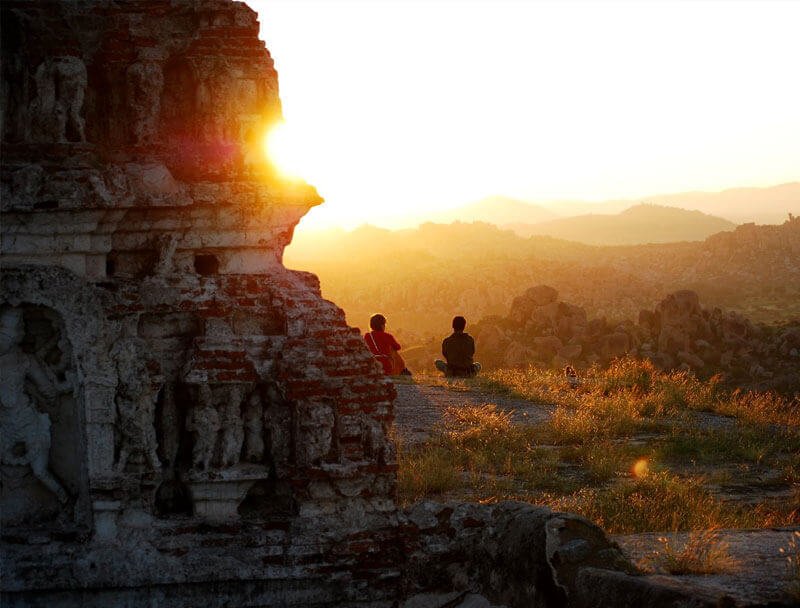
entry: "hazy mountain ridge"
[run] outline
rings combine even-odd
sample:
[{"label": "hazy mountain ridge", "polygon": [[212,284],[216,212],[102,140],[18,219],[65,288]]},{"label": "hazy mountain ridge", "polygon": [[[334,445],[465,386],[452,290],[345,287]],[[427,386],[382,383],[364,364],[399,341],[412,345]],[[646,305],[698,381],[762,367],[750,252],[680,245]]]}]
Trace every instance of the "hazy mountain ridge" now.
[{"label": "hazy mountain ridge", "polygon": [[698,241],[718,232],[735,228],[736,224],[727,220],[697,211],[650,204],[640,204],[629,208],[617,214],[591,214],[553,220],[533,225],[521,223],[504,226],[523,236],[543,235],[595,245],[615,245],[676,242],[683,241]]},{"label": "hazy mountain ridge", "polygon": [[500,226],[513,223],[536,224],[558,218],[561,214],[537,204],[502,196],[485,197],[476,202],[452,209],[432,214],[426,217],[426,223],[481,222],[490,223]]},{"label": "hazy mountain ridge", "polygon": [[[457,221],[484,221],[502,226],[510,224],[536,224],[554,219],[591,214],[617,214],[633,206],[645,204],[696,211],[722,218],[735,223],[779,224],[786,219],[788,213],[800,216],[800,182],[791,182],[768,187],[731,188],[717,192],[697,191],[651,195],[628,199],[613,199],[597,202],[590,202],[578,200],[526,201],[504,197],[488,197],[477,202],[436,214],[429,214],[421,218],[419,222],[432,221],[442,223]],[[493,216],[492,207],[496,202],[502,212]],[[517,214],[507,220],[509,210]],[[545,216],[548,211],[552,217]]]}]

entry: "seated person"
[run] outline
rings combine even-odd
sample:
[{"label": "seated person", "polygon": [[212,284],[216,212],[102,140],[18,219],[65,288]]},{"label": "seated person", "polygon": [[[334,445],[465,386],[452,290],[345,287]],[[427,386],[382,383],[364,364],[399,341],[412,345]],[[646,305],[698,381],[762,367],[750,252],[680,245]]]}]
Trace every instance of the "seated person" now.
[{"label": "seated person", "polygon": [[446,361],[436,360],[435,367],[449,377],[473,377],[481,370],[481,364],[473,362],[473,356],[475,352],[475,346],[474,339],[464,331],[467,322],[463,316],[457,316],[452,320],[453,334],[444,339],[442,346],[442,353]]},{"label": "seated person", "polygon": [[390,375],[412,375],[405,366],[405,364],[398,352],[401,348],[399,344],[391,334],[385,331],[386,323],[386,318],[381,314],[373,314],[369,321],[372,331],[365,334],[364,339],[369,350],[382,365],[385,374]]}]

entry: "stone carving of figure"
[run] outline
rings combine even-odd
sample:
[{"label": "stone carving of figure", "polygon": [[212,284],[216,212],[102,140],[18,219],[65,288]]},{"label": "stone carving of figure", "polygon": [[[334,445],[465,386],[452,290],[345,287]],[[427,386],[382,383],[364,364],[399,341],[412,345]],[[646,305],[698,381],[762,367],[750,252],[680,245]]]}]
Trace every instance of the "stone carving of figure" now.
[{"label": "stone carving of figure", "polygon": [[46,60],[37,68],[34,78],[36,85],[37,97],[31,101],[32,129],[35,141],[50,142],[78,142],[85,141],[85,126],[82,114],[87,77],[86,67],[82,61],[76,57],[66,56]]},{"label": "stone carving of figure", "polygon": [[241,411],[241,406],[244,395],[243,385],[233,384],[228,389],[227,399],[222,408],[223,419],[222,426],[222,458],[224,466],[234,466],[239,463],[244,437],[244,428]]},{"label": "stone carving of figure", "polygon": [[198,388],[198,401],[186,419],[186,429],[195,435],[192,457],[193,467],[198,470],[207,471],[210,467],[214,452],[217,436],[220,429],[220,418],[214,406],[212,393],[208,384],[200,384]]},{"label": "stone carving of figure", "polygon": [[246,458],[249,462],[258,463],[262,462],[264,457],[263,422],[263,409],[258,389],[250,395],[244,413],[245,449]]},{"label": "stone carving of figure", "polygon": [[118,472],[123,472],[132,453],[141,451],[152,469],[160,470],[160,460],[157,454],[157,442],[154,425],[155,407],[161,384],[151,382],[143,365],[143,377],[137,380],[121,383],[116,397],[117,411],[118,416],[117,425],[122,438],[116,468]]},{"label": "stone carving of figure", "polygon": [[113,354],[116,362],[119,379],[115,400],[117,417],[116,428],[119,434],[118,458],[115,467],[118,472],[123,472],[132,454],[141,453],[153,470],[159,470],[161,466],[157,451],[157,440],[155,430],[155,408],[161,384],[158,378],[152,378],[141,356],[142,349],[137,347],[134,341],[123,341],[118,343]]},{"label": "stone carving of figure", "polygon": [[0,315],[0,375],[2,382],[0,393],[0,461],[4,465],[30,466],[35,477],[63,503],[69,499],[65,490],[49,471],[49,454],[51,439],[49,416],[37,410],[31,398],[26,391],[26,382],[31,382],[49,402],[54,401],[59,388],[52,381],[46,371],[36,358],[25,353],[19,346],[24,336],[22,310],[18,308],[6,308]]}]

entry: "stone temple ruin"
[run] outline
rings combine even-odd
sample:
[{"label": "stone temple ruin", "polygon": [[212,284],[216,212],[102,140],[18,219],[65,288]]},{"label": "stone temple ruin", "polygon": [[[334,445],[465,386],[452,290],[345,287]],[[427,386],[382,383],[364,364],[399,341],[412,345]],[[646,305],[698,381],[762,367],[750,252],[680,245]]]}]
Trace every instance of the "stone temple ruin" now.
[{"label": "stone temple ruin", "polygon": [[[283,268],[282,255],[302,214],[322,200],[309,185],[281,180],[262,155],[261,136],[281,115],[276,71],[259,35],[256,14],[242,3],[219,0],[7,0],[2,3],[2,290],[0,298],[2,593],[3,606],[227,606],[390,605],[430,592],[452,600],[472,591],[509,606],[598,605],[597,589],[626,590],[627,598],[656,597],[599,529],[584,520],[529,505],[416,505],[403,512],[394,505],[396,466],[390,431],[394,390],[336,306],[322,299],[316,277]],[[681,597],[681,592],[667,588],[665,598]]]}]

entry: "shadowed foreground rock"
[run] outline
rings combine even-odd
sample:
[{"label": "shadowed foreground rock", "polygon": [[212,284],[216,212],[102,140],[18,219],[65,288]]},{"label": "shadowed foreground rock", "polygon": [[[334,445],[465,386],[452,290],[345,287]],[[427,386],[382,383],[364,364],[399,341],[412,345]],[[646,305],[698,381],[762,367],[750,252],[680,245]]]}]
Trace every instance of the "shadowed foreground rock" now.
[{"label": "shadowed foreground rock", "polygon": [[280,116],[277,76],[258,33],[257,15],[243,4],[218,0],[43,1],[11,0],[2,3],[2,297],[0,304],[3,606],[392,606],[408,602],[493,602],[516,606],[608,605],[605,599],[649,589],[600,530],[582,519],[527,505],[417,505],[405,514],[395,506],[396,462],[389,432],[395,391],[338,307],[322,299],[315,276],[286,270],[281,259],[297,222],[320,199],[311,186],[279,179],[261,153],[261,136]]}]

